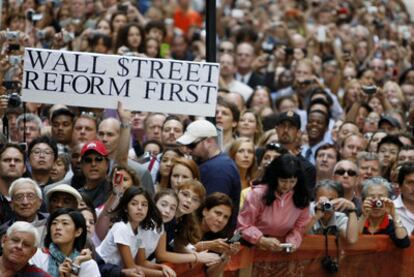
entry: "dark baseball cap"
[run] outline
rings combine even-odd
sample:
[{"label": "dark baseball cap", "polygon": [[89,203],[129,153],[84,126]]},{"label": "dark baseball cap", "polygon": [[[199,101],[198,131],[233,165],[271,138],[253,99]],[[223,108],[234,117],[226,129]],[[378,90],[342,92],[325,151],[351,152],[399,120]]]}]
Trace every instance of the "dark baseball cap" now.
[{"label": "dark baseball cap", "polygon": [[276,122],[276,126],[286,121],[290,122],[298,129],[302,128],[301,127],[301,120],[299,115],[292,111],[290,111],[286,112],[280,113],[278,117]]},{"label": "dark baseball cap", "polygon": [[397,128],[401,128],[401,126],[398,120],[395,118],[389,115],[382,115],[378,123],[378,126],[385,122],[389,123],[390,125]]}]

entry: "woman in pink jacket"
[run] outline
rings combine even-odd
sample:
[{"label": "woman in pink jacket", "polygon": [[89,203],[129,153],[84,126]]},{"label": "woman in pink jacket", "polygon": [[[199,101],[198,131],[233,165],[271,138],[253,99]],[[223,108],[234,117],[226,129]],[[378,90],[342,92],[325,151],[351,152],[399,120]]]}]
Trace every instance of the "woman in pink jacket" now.
[{"label": "woman in pink jacket", "polygon": [[244,206],[240,212],[238,218],[238,228],[241,232],[244,240],[264,250],[276,251],[280,251],[284,249],[288,251],[293,251],[299,247],[302,241],[305,226],[309,219],[309,193],[304,182],[304,176],[300,161],[296,156],[286,154],[274,160],[267,168],[263,180],[263,185],[259,185],[253,188],[246,198]]}]

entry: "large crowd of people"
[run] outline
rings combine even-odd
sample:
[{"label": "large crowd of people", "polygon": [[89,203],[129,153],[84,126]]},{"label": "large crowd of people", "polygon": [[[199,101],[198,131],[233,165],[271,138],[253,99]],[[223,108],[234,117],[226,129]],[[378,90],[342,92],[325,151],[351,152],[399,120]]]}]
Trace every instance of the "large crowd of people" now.
[{"label": "large crowd of people", "polygon": [[[206,58],[206,0],[5,0],[1,9],[0,54],[0,196],[1,276],[52,276],[56,277],[87,276],[176,276],[174,264],[203,264],[207,276],[219,276],[242,247],[252,247],[271,252],[292,252],[300,250],[305,234],[334,235],[345,244],[357,244],[361,234],[386,234],[398,248],[409,248],[414,228],[414,16],[404,0],[250,0],[218,0],[216,9],[217,31],[217,61],[221,66],[215,118],[201,118],[189,115],[127,110],[120,101],[116,110],[69,106],[65,103],[51,104],[22,102],[19,95],[22,86],[24,51],[27,47],[153,58],[204,62]],[[253,274],[260,276],[260,268],[253,268]]]}]

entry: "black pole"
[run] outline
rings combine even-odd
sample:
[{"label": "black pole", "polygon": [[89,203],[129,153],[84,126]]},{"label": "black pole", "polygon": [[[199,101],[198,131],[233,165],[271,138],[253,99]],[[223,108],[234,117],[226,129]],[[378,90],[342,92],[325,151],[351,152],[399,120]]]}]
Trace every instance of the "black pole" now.
[{"label": "black pole", "polygon": [[216,62],[216,0],[207,0],[206,3],[206,61],[209,62]]}]

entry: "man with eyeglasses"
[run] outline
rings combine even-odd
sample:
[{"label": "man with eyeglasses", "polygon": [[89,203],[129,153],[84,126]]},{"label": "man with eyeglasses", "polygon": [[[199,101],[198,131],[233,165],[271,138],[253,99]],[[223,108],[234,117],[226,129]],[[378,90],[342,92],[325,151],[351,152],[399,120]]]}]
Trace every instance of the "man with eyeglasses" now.
[{"label": "man with eyeglasses", "polygon": [[0,224],[11,219],[11,208],[9,202],[10,198],[9,194],[9,190],[11,183],[22,176],[26,170],[25,161],[25,152],[18,144],[8,143],[0,149]]},{"label": "man with eyeglasses", "polygon": [[50,277],[50,275],[39,268],[29,263],[29,261],[35,254],[40,244],[40,237],[36,229],[30,224],[26,222],[19,221],[14,223],[8,230],[1,243],[2,244],[3,252],[0,258],[0,273],[2,277],[26,276],[35,277]]},{"label": "man with eyeglasses", "polygon": [[333,175],[332,177],[334,181],[340,182],[342,184],[344,191],[344,198],[354,203],[356,209],[357,215],[361,215],[362,209],[361,211],[362,204],[361,200],[356,194],[358,178],[358,170],[357,166],[354,161],[346,160],[341,160],[337,162],[334,168]]},{"label": "man with eyeglasses", "polygon": [[85,177],[85,183],[81,189],[79,189],[79,192],[85,194],[92,202],[95,207],[101,206],[106,201],[109,196],[110,192],[110,185],[107,179],[107,173],[109,169],[108,151],[105,146],[100,140],[94,140],[84,145],[81,151],[81,168],[83,173]]},{"label": "man with eyeglasses", "polygon": [[402,221],[403,225],[407,230],[408,234],[413,234],[414,230],[414,163],[410,162],[402,165],[398,175],[398,182],[400,187],[401,193],[394,201],[394,205],[397,213]]},{"label": "man with eyeglasses", "polygon": [[35,227],[42,238],[46,235],[46,222],[49,214],[39,211],[42,204],[42,193],[36,182],[29,178],[19,178],[12,183],[9,190],[9,194],[11,198],[10,204],[12,209],[12,215],[11,219],[7,221],[0,226],[0,236],[4,235],[8,228],[16,221],[24,221],[30,223]]},{"label": "man with eyeglasses", "polygon": [[199,161],[200,177],[202,183],[205,187],[208,195],[214,192],[221,192],[227,194],[232,200],[235,208],[233,220],[234,224],[237,215],[240,200],[241,184],[238,170],[233,160],[227,155],[221,152],[217,139],[217,129],[212,123],[206,120],[198,120],[189,124],[183,136],[177,139],[177,143],[181,145],[185,145],[188,149],[191,155]]},{"label": "man with eyeglasses", "polygon": [[54,164],[58,156],[58,151],[56,142],[48,136],[41,136],[32,141],[29,145],[28,150],[29,159],[29,163],[31,170],[31,175],[32,179],[36,181],[38,185],[42,188],[54,182],[50,178],[50,174]]}]

